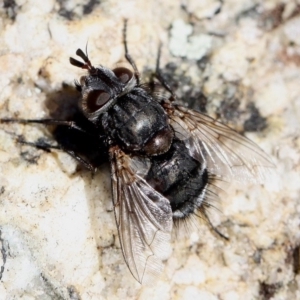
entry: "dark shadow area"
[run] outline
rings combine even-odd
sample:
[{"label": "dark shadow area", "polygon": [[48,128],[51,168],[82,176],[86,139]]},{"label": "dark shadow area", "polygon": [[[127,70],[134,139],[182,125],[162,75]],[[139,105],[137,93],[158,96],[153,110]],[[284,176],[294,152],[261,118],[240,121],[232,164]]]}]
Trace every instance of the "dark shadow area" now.
[{"label": "dark shadow area", "polygon": [[13,21],[15,20],[19,9],[19,7],[15,1],[16,0],[4,0],[3,2],[3,6],[6,16]]},{"label": "dark shadow area", "polygon": [[[160,70],[162,74],[164,79],[168,84],[177,97],[176,102],[177,102],[183,105],[187,105],[188,108],[199,111],[199,112],[206,113],[207,99],[203,93],[201,85],[195,87],[190,76],[186,75],[185,72],[180,71],[180,66],[173,62],[167,64]],[[163,94],[165,91],[163,89]],[[184,62],[184,58],[182,61]]]},{"label": "dark shadow area", "polygon": [[251,102],[251,103],[248,104],[247,107],[248,112],[250,112],[250,116],[244,123],[244,130],[250,132],[258,132],[262,131],[267,128],[267,119],[261,115],[258,109],[255,105],[255,104]]},{"label": "dark shadow area", "polygon": [[49,118],[57,120],[74,121],[76,125],[82,129],[82,131],[62,125],[55,126],[50,129],[54,139],[63,149],[73,152],[91,164],[95,169],[105,162],[108,162],[108,154],[106,145],[105,145],[103,137],[104,133],[101,129],[87,119],[78,107],[78,102],[81,96],[81,94],[74,87],[64,84],[63,84],[61,89],[47,94],[47,98],[45,104],[49,111]]},{"label": "dark shadow area", "polygon": [[[68,20],[70,20],[77,19],[82,17],[82,15],[87,15],[92,13],[95,8],[101,4],[101,0],[86,0],[82,2],[84,3],[77,2],[79,3],[75,5],[73,9],[70,9],[68,3],[69,5],[68,1],[64,0],[57,0],[58,5],[59,9],[58,10],[58,14],[62,17]],[[77,13],[80,11],[82,13]]]}]

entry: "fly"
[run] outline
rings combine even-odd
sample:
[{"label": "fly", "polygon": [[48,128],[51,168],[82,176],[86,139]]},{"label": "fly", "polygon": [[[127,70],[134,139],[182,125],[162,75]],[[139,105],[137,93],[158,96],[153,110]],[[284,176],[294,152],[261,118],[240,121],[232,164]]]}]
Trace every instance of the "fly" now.
[{"label": "fly", "polygon": [[[267,154],[254,143],[223,124],[201,113],[176,104],[176,97],[161,75],[158,56],[156,71],[156,77],[161,86],[169,92],[169,97],[159,97],[153,92],[152,85],[141,84],[140,74],[132,58],[128,52],[126,41],[126,23],[125,21],[124,32],[125,56],[132,68],[119,67],[112,70],[102,66],[93,66],[87,55],[80,48],[75,53],[81,60],[70,58],[70,63],[74,66],[87,70],[87,74],[79,79],[75,86],[82,95],[78,104],[92,130],[87,133],[77,122],[52,119],[29,120],[21,119],[1,119],[2,123],[14,122],[27,124],[32,123],[62,125],[92,136],[99,145],[99,150],[107,155],[111,166],[112,194],[115,218],[124,260],[135,279],[141,283],[151,280],[162,271],[164,259],[169,245],[174,224],[195,214],[199,214],[206,219],[213,229],[221,235],[211,224],[206,213],[211,206],[211,202],[217,195],[212,192],[212,186],[220,180],[235,180],[264,182],[274,165],[269,159]],[[59,147],[91,170],[94,166],[78,153],[63,146]]]}]

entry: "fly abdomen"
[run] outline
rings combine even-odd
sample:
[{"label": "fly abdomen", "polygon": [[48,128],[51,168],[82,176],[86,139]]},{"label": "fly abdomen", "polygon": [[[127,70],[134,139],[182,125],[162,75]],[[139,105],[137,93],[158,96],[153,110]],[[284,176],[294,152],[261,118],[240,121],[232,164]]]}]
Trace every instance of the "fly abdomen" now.
[{"label": "fly abdomen", "polygon": [[169,199],[173,214],[173,218],[183,218],[193,213],[196,209],[200,207],[203,201],[208,183],[208,173],[205,165],[191,157],[186,147],[182,141],[176,140],[173,143],[170,149],[166,154],[152,158],[151,167],[146,177],[147,182],[154,188],[168,199]]}]

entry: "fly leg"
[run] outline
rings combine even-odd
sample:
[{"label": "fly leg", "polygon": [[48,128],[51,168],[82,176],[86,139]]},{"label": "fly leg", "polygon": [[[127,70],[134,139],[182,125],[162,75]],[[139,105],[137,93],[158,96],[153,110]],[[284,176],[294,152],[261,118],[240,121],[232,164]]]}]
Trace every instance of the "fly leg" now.
[{"label": "fly leg", "polygon": [[203,215],[205,219],[205,220],[209,226],[209,227],[212,231],[223,239],[227,241],[229,241],[229,238],[222,233],[214,226],[210,220],[208,215],[207,214],[205,210],[205,207],[201,212]]},{"label": "fly leg", "polygon": [[10,118],[6,118],[4,119],[0,119],[0,123],[9,123],[28,124],[42,124],[47,126],[48,125],[60,125],[67,126],[71,129],[75,129],[81,131],[85,133],[87,133],[85,130],[78,126],[76,124],[74,121],[70,121],[51,119],[18,119]]},{"label": "fly leg", "polygon": [[129,53],[127,43],[127,19],[124,20],[123,35],[123,40],[125,51],[125,57],[132,67],[135,73],[135,76],[137,81],[137,85],[141,84],[140,83],[140,74],[135,63],[133,59]]},{"label": "fly leg", "polygon": [[157,57],[156,64],[156,68],[154,76],[160,83],[170,94],[171,95],[169,99],[171,102],[176,101],[176,96],[174,92],[170,86],[166,81],[164,78],[162,73],[160,69],[160,61],[162,44],[161,42],[159,45]]},{"label": "fly leg", "polygon": [[[61,145],[52,145],[42,140],[38,140],[37,142],[29,142],[25,141],[22,137],[18,137],[17,142],[22,144],[31,146],[36,148],[47,152],[51,152],[51,149],[60,150],[65,152],[69,154],[73,158],[77,161],[82,164],[88,169],[94,173],[96,169],[93,165],[73,151],[66,148]],[[67,126],[70,129],[74,129],[84,133],[89,134],[86,130],[76,125],[75,121],[70,121],[51,119],[19,119],[7,118],[5,119],[0,119],[0,123],[7,123],[30,124],[41,124],[46,126],[53,125]]]},{"label": "fly leg", "polygon": [[17,142],[22,144],[31,146],[44,151],[50,153],[52,149],[57,150],[59,150],[65,152],[78,162],[83,165],[89,170],[93,173],[95,173],[97,169],[91,164],[86,160],[77,154],[73,151],[66,148],[60,145],[52,145],[42,140],[39,140],[35,142],[29,142],[25,141],[22,137],[17,138]]}]

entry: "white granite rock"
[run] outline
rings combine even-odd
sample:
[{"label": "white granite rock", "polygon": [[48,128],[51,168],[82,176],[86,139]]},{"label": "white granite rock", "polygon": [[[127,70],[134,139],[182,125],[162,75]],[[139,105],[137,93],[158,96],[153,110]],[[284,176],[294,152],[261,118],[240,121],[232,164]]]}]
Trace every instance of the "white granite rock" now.
[{"label": "white granite rock", "polygon": [[[125,61],[122,40],[123,18],[128,18],[128,47],[140,71],[154,70],[159,42],[163,42],[161,66],[173,61],[177,66],[173,74],[179,83],[178,94],[187,96],[190,87],[208,99],[207,111],[240,131],[252,112],[247,104],[253,104],[267,125],[262,131],[246,132],[247,136],[262,147],[275,162],[280,182],[272,181],[265,185],[232,185],[219,203],[220,212],[215,211],[214,224],[231,239],[227,242],[212,234],[208,227],[201,223],[192,228],[186,238],[174,239],[173,251],[160,278],[151,286],[142,286],[133,279],[123,259],[112,209],[109,172],[108,166],[103,166],[94,177],[64,153],[54,151],[47,153],[16,142],[17,136],[21,135],[31,142],[45,135],[51,141],[51,131],[41,126],[26,126],[18,124],[0,124],[0,299],[223,299],[299,299],[299,268],[294,263],[299,252],[300,198],[300,84],[299,4],[292,6],[279,1],[224,0],[222,6],[220,1],[185,1],[185,10],[175,1],[49,1],[7,1],[0,9],[0,117],[45,118],[49,116],[49,109],[54,110],[57,102],[49,103],[49,94],[62,90],[62,83],[72,85],[84,72],[70,65],[68,60],[78,48],[85,48],[88,40],[88,55],[94,63],[114,67]],[[229,103],[234,99],[240,100],[238,108],[222,109],[221,103]]]}]

